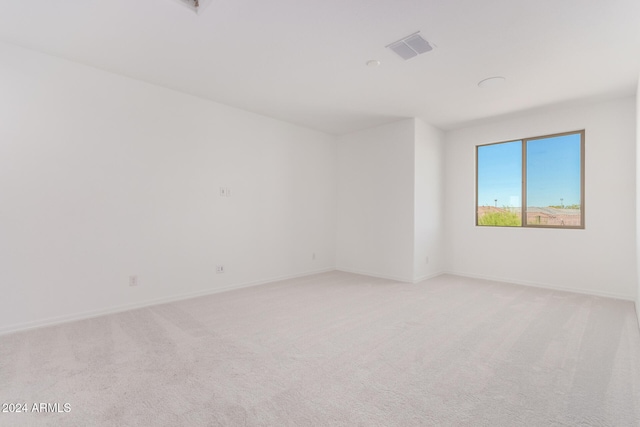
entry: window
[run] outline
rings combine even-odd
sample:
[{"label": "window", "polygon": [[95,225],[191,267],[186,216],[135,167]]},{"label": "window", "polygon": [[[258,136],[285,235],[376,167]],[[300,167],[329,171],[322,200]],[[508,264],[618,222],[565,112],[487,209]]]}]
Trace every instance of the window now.
[{"label": "window", "polygon": [[557,228],[584,228],[584,130],[572,132],[476,146],[476,225],[482,226],[538,227]]}]

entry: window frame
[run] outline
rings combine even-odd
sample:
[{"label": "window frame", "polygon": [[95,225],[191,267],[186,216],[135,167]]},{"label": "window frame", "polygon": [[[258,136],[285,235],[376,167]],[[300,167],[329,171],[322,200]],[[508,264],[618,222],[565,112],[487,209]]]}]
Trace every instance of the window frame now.
[{"label": "window frame", "polygon": [[[524,138],[518,138],[504,141],[485,144],[475,145],[475,227],[482,227],[519,228],[538,228],[561,229],[585,229],[585,129],[572,131]],[[562,226],[542,224],[527,224],[527,214],[527,142],[543,139],[566,136],[567,135],[580,135],[580,225],[576,226]],[[521,225],[517,226],[489,225],[480,225],[478,212],[479,204],[479,148],[493,145],[520,142],[522,159],[521,170],[521,200],[520,215]]]}]

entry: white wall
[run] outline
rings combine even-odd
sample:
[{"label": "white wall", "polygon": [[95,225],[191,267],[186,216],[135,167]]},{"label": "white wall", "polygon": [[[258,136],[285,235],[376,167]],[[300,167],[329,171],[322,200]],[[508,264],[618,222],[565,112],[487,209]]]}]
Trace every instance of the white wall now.
[{"label": "white wall", "polygon": [[338,141],[338,211],[337,216],[336,263],[337,269],[406,281],[413,281],[414,170],[415,122],[413,118],[341,136]]},{"label": "white wall", "polygon": [[338,157],[337,269],[411,282],[419,281],[441,273],[444,265],[443,236],[443,132],[419,119],[408,119],[345,135],[339,138]]},{"label": "white wall", "polygon": [[637,284],[635,304],[638,321],[640,326],[640,75],[639,77],[636,98],[636,254]]},{"label": "white wall", "polygon": [[[449,132],[446,137],[446,194],[447,270],[453,273],[631,299],[636,296],[635,241],[635,128],[636,118],[634,97],[584,106],[561,109],[552,109],[491,123]],[[474,225],[475,193],[475,145],[574,130],[586,129],[585,230],[478,227]]]},{"label": "white wall", "polygon": [[[334,137],[16,47],[0,43],[0,279],[0,332],[167,299],[333,268],[335,264],[336,141]],[[232,187],[233,197],[221,198],[217,192],[220,186]],[[128,287],[128,275],[138,274],[140,285]],[[224,264],[225,274],[215,274],[215,264]]]},{"label": "white wall", "polygon": [[415,171],[414,210],[414,281],[418,281],[441,273],[444,269],[445,256],[444,249],[444,132],[416,118],[415,123]]}]

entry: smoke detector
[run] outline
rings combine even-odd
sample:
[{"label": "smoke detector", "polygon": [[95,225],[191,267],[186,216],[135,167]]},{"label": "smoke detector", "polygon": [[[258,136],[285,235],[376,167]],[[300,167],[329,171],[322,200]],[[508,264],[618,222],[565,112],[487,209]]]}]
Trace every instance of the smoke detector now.
[{"label": "smoke detector", "polygon": [[433,50],[433,46],[419,34],[420,32],[418,31],[397,41],[386,46],[405,60],[407,60],[419,55]]},{"label": "smoke detector", "polygon": [[209,5],[212,1],[213,0],[174,0],[184,5],[197,14],[200,14],[205,7]]}]

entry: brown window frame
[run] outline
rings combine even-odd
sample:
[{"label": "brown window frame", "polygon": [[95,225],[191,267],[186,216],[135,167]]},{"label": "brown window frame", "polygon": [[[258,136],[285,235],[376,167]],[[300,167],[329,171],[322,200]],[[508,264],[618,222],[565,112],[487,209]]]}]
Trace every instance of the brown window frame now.
[{"label": "brown window frame", "polygon": [[[541,228],[564,229],[585,229],[585,130],[572,131],[518,139],[486,144],[476,145],[475,161],[476,165],[475,177],[476,182],[475,195],[475,226],[480,227],[523,228]],[[580,134],[580,225],[576,226],[537,224],[527,224],[527,142],[532,141],[577,134]],[[478,206],[479,200],[479,154],[478,152],[481,147],[500,144],[513,143],[515,142],[521,142],[522,162],[521,168],[522,170],[521,179],[522,185],[521,192],[521,199],[520,216],[521,224],[517,226],[495,225],[483,225],[479,224]]]}]

